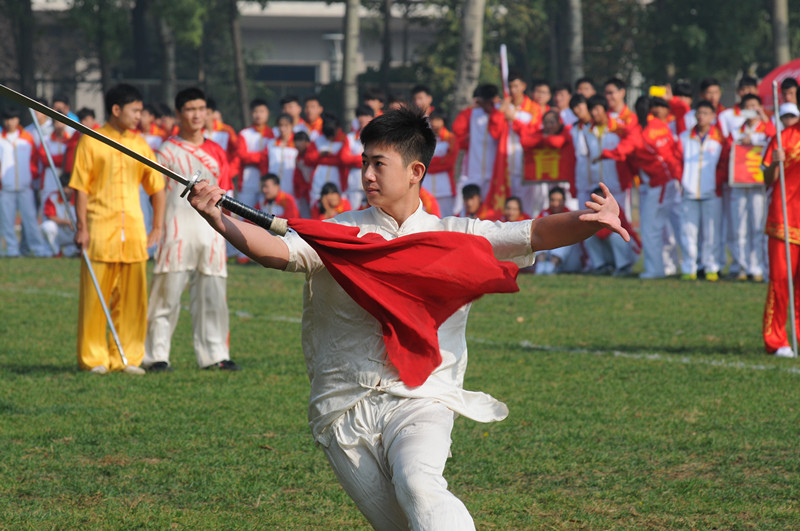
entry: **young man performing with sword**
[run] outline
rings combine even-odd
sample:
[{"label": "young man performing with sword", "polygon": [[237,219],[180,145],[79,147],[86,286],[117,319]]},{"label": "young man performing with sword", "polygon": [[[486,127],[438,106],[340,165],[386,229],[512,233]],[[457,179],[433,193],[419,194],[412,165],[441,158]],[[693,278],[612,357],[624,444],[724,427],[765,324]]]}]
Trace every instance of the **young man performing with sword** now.
[{"label": "young man performing with sword", "polygon": [[[311,386],[309,421],[315,440],[321,444],[340,482],[375,529],[475,529],[465,505],[448,490],[443,472],[449,452],[451,431],[456,413],[483,422],[502,420],[507,414],[506,406],[488,395],[462,389],[467,357],[465,330],[469,304],[464,305],[439,326],[437,351],[441,361],[419,379],[403,378],[406,366],[393,361],[385,326],[353,299],[332,264],[294,232],[278,238],[255,226],[224,215],[216,205],[224,198],[224,189],[199,181],[189,195],[191,203],[210,225],[240,250],[266,267],[306,274],[302,338]],[[606,199],[594,196],[587,210],[554,215],[532,221],[505,223],[450,217],[441,219],[423,212],[418,194],[437,142],[422,112],[398,109],[374,119],[360,134],[364,146],[362,182],[371,209],[344,213],[332,219],[332,223],[357,228],[360,241],[382,237],[393,250],[403,241],[441,238],[444,230],[452,240],[460,236],[483,247],[491,259],[512,260],[521,267],[533,264],[534,252],[577,243],[605,226],[629,239],[620,224],[618,204],[605,187]],[[471,262],[454,264],[420,255],[418,263],[404,262],[401,266],[407,275],[395,279],[398,285],[413,282],[424,270],[467,271],[476,282],[482,268]],[[408,343],[407,336],[398,335],[395,340]],[[381,258],[392,261],[391,253]]]}]

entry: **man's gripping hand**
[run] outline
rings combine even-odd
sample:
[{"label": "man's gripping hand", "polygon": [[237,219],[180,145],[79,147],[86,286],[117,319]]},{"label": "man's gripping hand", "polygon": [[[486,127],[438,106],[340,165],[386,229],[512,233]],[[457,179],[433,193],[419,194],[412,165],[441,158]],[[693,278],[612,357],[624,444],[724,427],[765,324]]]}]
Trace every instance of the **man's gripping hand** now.
[{"label": "man's gripping hand", "polygon": [[225,191],[217,186],[212,185],[207,181],[199,181],[191,188],[188,198],[191,205],[210,225],[218,231],[223,231],[224,227],[221,209],[216,206],[225,195]]},{"label": "man's gripping hand", "polygon": [[586,207],[592,210],[592,213],[583,214],[578,218],[582,221],[599,222],[607,228],[621,235],[626,242],[631,239],[627,230],[623,227],[619,216],[620,212],[619,205],[605,184],[601,182],[599,185],[602,190],[605,197],[602,197],[596,194],[591,195],[592,201],[586,201]]}]

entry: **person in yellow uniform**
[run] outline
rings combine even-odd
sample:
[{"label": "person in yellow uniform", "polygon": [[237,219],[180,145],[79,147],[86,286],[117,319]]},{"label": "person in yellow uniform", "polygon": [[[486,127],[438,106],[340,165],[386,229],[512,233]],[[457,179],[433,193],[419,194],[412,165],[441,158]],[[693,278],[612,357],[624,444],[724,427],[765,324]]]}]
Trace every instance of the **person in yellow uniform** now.
[{"label": "person in yellow uniform", "polygon": [[[107,334],[105,317],[85,262],[81,268],[77,350],[79,368],[98,374],[116,370],[138,375],[144,372],[139,366],[143,360],[146,331],[147,298],[146,263],[148,256],[146,249],[160,240],[163,229],[165,196],[163,175],[91,137],[83,137],[77,147],[70,185],[76,192],[77,233],[74,240],[80,249],[86,250],[108,306],[123,349],[129,363],[126,368],[114,343]],[[110,89],[105,96],[106,123],[98,132],[155,161],[155,156],[143,137],[136,131],[143,106],[140,92],[130,85],[120,84]],[[149,195],[153,208],[153,230],[147,235],[139,199],[140,184]]]}]

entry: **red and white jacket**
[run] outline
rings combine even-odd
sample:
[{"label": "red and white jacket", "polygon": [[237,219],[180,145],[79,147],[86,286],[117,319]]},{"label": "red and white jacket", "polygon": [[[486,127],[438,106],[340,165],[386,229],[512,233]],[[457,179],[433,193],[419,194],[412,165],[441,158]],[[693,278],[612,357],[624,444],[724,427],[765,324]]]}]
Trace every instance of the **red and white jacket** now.
[{"label": "red and white jacket", "polygon": [[33,188],[33,182],[38,176],[40,157],[33,136],[20,127],[15,131],[9,132],[4,129],[0,135],[0,189],[7,191],[21,191]]}]

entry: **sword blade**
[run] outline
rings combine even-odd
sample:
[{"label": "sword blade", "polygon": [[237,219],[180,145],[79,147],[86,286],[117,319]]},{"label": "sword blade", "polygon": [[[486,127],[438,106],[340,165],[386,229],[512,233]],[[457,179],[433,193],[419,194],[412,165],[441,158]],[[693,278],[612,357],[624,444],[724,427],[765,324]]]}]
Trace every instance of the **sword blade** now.
[{"label": "sword blade", "polygon": [[174,171],[125,146],[86,126],[20,93],[0,84],[0,95],[4,96],[25,106],[33,109],[80,132],[125,154],[143,164],[161,173],[185,186],[189,183],[187,179]]}]

